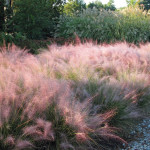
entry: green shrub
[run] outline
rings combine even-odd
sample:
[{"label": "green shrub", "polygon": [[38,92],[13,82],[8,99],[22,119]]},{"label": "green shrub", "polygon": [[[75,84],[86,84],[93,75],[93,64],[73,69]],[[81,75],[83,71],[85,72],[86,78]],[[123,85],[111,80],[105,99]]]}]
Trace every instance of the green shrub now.
[{"label": "green shrub", "polygon": [[68,15],[73,15],[77,12],[81,12],[82,10],[86,8],[86,5],[83,0],[77,0],[79,1],[73,0],[69,0],[64,6],[63,12]]},{"label": "green shrub", "polygon": [[62,37],[66,38],[75,37],[75,33],[82,39],[89,39],[96,40],[101,43],[106,42],[108,43],[118,41],[126,41],[132,43],[146,42],[150,40],[150,28],[150,17],[147,16],[145,12],[144,12],[138,8],[133,8],[131,7],[118,12],[113,12],[104,10],[90,9],[84,10],[83,13],[73,16],[65,16],[65,15],[60,17],[59,23],[56,28],[55,37]]},{"label": "green shrub", "polygon": [[55,22],[53,19],[54,17],[58,17],[62,10],[62,7],[63,1],[59,0],[48,1],[40,0],[16,0],[13,4],[14,11],[13,18],[14,26],[14,30],[17,32],[21,32],[21,33],[26,35],[28,39],[38,39],[45,38],[53,35],[50,33],[54,30]]},{"label": "green shrub", "polygon": [[134,7],[128,7],[121,11],[121,13],[123,16],[120,21],[118,29],[119,27],[120,29],[121,39],[123,38],[128,42],[135,42],[133,43],[145,42],[150,41],[150,17],[146,14],[147,13],[142,11],[144,10],[137,8],[139,7],[132,8]]},{"label": "green shrub", "polygon": [[10,34],[5,34],[4,32],[0,32],[0,46],[3,46],[3,44],[6,44],[7,47],[8,43],[12,43],[13,41],[13,36]]},{"label": "green shrub", "polygon": [[1,47],[5,46],[8,47],[13,44],[14,44],[19,47],[23,49],[25,49],[29,50],[30,53],[37,54],[40,52],[40,49],[45,48],[47,48],[47,45],[51,44],[50,43],[50,41],[48,40],[35,40],[27,39],[26,36],[22,35],[19,31],[19,33],[9,34],[7,32],[7,34],[3,32],[1,32],[0,35],[0,45]]}]

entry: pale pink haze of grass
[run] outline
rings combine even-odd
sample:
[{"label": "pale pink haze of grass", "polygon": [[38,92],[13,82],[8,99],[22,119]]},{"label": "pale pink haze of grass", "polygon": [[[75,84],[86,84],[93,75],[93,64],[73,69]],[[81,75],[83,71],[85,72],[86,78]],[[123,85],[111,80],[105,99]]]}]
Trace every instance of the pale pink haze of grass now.
[{"label": "pale pink haze of grass", "polygon": [[[90,115],[92,99],[85,86],[88,82],[90,74],[95,79],[96,79],[99,86],[98,91],[100,91],[103,87],[103,92],[106,96],[106,104],[110,99],[108,92],[108,90],[111,86],[114,90],[112,101],[120,101],[120,100],[129,98],[133,101],[127,108],[128,116],[123,116],[122,118],[128,117],[133,118],[141,116],[141,112],[136,108],[139,95],[138,90],[147,88],[148,92],[150,92],[149,84],[150,86],[150,44],[148,44],[139,48],[135,46],[130,47],[125,43],[119,43],[112,45],[95,45],[91,42],[83,44],[58,46],[53,45],[48,48],[50,49],[36,56],[29,54],[25,51],[20,50],[14,46],[7,51],[4,47],[0,55],[0,127],[6,122],[16,115],[15,112],[21,108],[23,109],[21,118],[23,119],[26,117],[30,120],[34,120],[34,125],[23,128],[23,135],[28,135],[32,136],[34,140],[44,140],[55,141],[55,130],[51,121],[44,120],[46,119],[45,112],[48,106],[54,103],[56,104],[60,114],[64,117],[66,124],[72,127],[75,131],[75,137],[78,142],[82,142],[89,143],[86,141],[91,141],[89,137],[89,132],[100,138],[107,139],[115,139],[127,143],[122,139],[114,134],[115,128],[109,126],[109,122],[115,114],[115,110],[111,110],[103,114],[97,114],[96,109],[94,114]],[[6,143],[17,146],[15,147],[21,149],[28,147],[34,147],[32,143],[26,140],[16,139],[13,135],[9,135],[5,140]],[[73,88],[75,84],[74,79],[78,81],[77,88],[74,90]],[[77,94],[85,99],[79,100],[75,98]],[[73,147],[66,139],[66,147]],[[100,78],[98,70],[102,70],[102,75]],[[108,81],[105,85],[101,86],[104,80]],[[65,148],[65,143],[63,140],[61,146]],[[60,74],[61,79],[57,78]],[[38,113],[40,117],[35,116]],[[104,124],[104,128],[100,126]]]}]

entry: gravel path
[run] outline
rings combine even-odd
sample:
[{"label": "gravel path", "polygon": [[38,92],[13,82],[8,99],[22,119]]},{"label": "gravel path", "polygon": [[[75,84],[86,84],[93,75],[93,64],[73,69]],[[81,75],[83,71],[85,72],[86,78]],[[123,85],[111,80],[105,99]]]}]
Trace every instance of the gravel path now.
[{"label": "gravel path", "polygon": [[148,119],[144,119],[143,122],[140,123],[135,130],[136,131],[132,131],[131,136],[137,137],[135,139],[135,140],[132,141],[128,143],[130,145],[126,148],[121,150],[150,150],[150,118]]}]

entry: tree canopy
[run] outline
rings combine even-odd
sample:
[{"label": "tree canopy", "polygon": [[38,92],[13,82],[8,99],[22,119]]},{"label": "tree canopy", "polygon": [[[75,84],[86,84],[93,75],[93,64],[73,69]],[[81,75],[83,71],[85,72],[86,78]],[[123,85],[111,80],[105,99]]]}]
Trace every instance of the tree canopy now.
[{"label": "tree canopy", "polygon": [[99,9],[102,8],[108,10],[113,10],[114,11],[116,9],[114,5],[114,0],[108,0],[110,1],[106,4],[101,4],[103,3],[99,0],[95,0],[97,1],[92,2],[87,5],[87,7],[92,9],[95,8]]},{"label": "tree canopy", "polygon": [[68,15],[72,15],[77,12],[81,12],[82,10],[86,8],[86,5],[83,0],[68,0],[68,1],[64,6],[64,11],[63,12]]},{"label": "tree canopy", "polygon": [[63,5],[65,1],[63,0],[15,0],[14,5],[13,3],[14,10],[14,14],[13,19],[15,26],[15,30],[24,34],[26,34],[27,37],[33,39],[37,39],[42,38],[47,36],[51,36],[51,32],[53,28],[54,22],[55,21],[51,18],[58,17],[60,17],[59,16],[63,10]]},{"label": "tree canopy", "polygon": [[126,0],[128,6],[134,6],[136,4],[137,0]]},{"label": "tree canopy", "polygon": [[148,11],[149,9],[150,11],[150,0],[143,0],[139,3],[140,5],[140,6],[144,8],[144,9]]},{"label": "tree canopy", "polygon": [[93,9],[94,7],[98,9],[103,8],[104,8],[104,6],[101,1],[97,0],[95,2],[91,2],[86,6],[89,8]]},{"label": "tree canopy", "polygon": [[4,29],[4,25],[5,21],[4,18],[4,0],[0,0],[0,31],[3,31]]}]

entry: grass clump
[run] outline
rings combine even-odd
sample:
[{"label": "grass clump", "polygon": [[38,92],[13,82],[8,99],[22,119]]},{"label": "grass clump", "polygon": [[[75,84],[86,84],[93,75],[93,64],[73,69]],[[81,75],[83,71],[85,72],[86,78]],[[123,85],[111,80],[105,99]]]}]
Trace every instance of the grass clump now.
[{"label": "grass clump", "polygon": [[0,55],[0,112],[0,148],[5,150],[12,149],[66,149],[87,150],[116,148],[120,146],[124,143],[127,144],[120,135],[123,133],[124,137],[130,131],[129,125],[136,121],[148,115],[149,98],[150,82],[149,84],[150,57],[149,44],[140,47],[132,46],[129,47],[126,43],[120,43],[112,45],[95,45],[91,43],[80,44],[80,43],[76,45],[67,45],[61,46],[51,45],[48,51],[45,51],[35,56],[19,49],[14,46],[8,49],[2,48]]},{"label": "grass clump", "polygon": [[150,18],[147,14],[147,13],[137,7],[129,7],[119,11],[107,11],[103,9],[99,10],[95,9],[87,9],[82,12],[82,13],[72,16],[67,16],[65,15],[61,16],[58,24],[56,28],[55,37],[63,37],[67,39],[70,38],[75,38],[75,32],[83,41],[86,39],[91,39],[98,42],[103,43],[113,43],[117,41],[126,41],[130,43],[133,43],[138,44],[141,42],[145,43],[146,42],[150,40],[150,32],[146,32],[150,30]]}]

